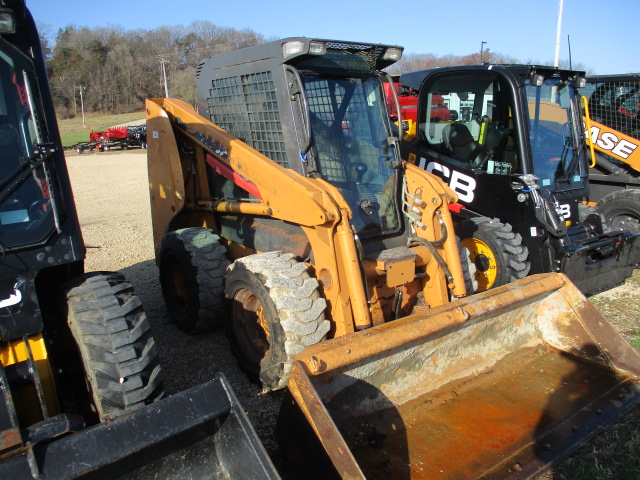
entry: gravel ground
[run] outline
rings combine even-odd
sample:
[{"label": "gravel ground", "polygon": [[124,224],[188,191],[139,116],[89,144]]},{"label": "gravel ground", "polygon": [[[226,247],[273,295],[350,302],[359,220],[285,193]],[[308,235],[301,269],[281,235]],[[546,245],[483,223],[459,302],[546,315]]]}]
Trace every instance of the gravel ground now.
[{"label": "gravel ground", "polygon": [[[118,270],[125,274],[141,298],[154,332],[165,374],[165,387],[169,395],[211,379],[218,370],[225,373],[283,479],[292,480],[296,478],[283,459],[273,438],[273,430],[283,392],[261,393],[259,386],[250,382],[236,364],[223,330],[200,335],[188,335],[176,328],[170,320],[162,298],[154,256],[147,179],[146,152],[142,150],[131,150],[125,153],[117,152],[67,154],[68,165],[87,251],[86,270]],[[619,287],[597,297],[640,298],[637,270],[633,285]],[[632,320],[633,334],[637,333],[637,317],[634,312]],[[601,310],[603,305],[594,302]],[[543,478],[554,478],[547,474]]]},{"label": "gravel ground", "polygon": [[133,285],[143,304],[153,330],[165,376],[165,387],[168,394],[173,394],[211,379],[220,370],[226,375],[264,445],[283,478],[294,479],[286,470],[273,437],[273,429],[282,396],[281,392],[262,393],[258,385],[249,381],[239,368],[232,354],[223,329],[201,335],[188,335],[174,326],[167,312],[162,298],[154,256],[147,177],[146,151],[132,150],[126,153],[114,152],[67,154],[67,161],[80,221],[87,250],[86,271],[121,271]]}]

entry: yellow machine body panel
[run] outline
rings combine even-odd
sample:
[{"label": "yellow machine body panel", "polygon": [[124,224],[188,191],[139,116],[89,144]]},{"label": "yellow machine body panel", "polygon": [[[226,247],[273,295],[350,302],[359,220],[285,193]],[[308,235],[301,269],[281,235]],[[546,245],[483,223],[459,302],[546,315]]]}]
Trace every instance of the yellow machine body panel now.
[{"label": "yellow machine body panel", "polygon": [[[43,335],[40,333],[24,340],[18,340],[0,343],[0,362],[4,368],[23,362],[32,361],[36,368],[41,381],[44,397],[49,414],[57,414],[59,410],[54,380]],[[32,385],[28,385],[12,392],[19,417],[25,422],[33,423],[42,419],[42,412]]]},{"label": "yellow machine body panel", "polygon": [[592,144],[595,149],[616,159],[627,164],[636,171],[640,172],[640,141],[630,136],[590,119],[591,126],[590,133],[586,132],[587,145]]}]

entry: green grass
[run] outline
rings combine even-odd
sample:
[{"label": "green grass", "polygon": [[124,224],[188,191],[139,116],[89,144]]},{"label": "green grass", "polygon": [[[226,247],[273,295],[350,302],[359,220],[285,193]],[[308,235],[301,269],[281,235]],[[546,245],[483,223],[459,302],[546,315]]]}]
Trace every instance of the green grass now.
[{"label": "green grass", "polygon": [[[634,480],[640,478],[640,407],[635,407],[633,410],[613,425],[607,428],[595,439],[590,442],[564,462],[542,476],[540,480]],[[636,351],[640,354],[640,299],[637,294],[640,283],[640,270],[636,269],[632,277],[625,282],[628,288],[617,293],[613,289],[589,298],[591,302],[598,309],[607,321],[611,323]]]},{"label": "green grass", "polygon": [[554,480],[602,480],[637,479],[640,475],[640,416],[637,409],[626,416],[613,426],[608,428],[605,434],[597,438],[582,448],[577,455],[574,455],[555,470]]},{"label": "green grass", "polygon": [[87,114],[83,125],[82,117],[78,117],[71,119],[58,120],[59,129],[64,147],[72,146],[80,142],[85,142],[89,141],[89,135],[91,131],[101,131],[113,126],[135,121],[144,122],[145,116],[145,112],[135,112],[133,113],[114,115],[107,115]]}]

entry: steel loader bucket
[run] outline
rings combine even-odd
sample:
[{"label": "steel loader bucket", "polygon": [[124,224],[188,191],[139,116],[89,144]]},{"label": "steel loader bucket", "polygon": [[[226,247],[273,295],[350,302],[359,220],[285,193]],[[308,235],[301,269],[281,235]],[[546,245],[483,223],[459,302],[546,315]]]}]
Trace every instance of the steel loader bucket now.
[{"label": "steel loader bucket", "polygon": [[[346,479],[433,479],[526,478],[564,456],[640,402],[640,358],[563,274],[535,275],[433,310],[429,315],[414,315],[365,331],[331,340],[306,349],[296,357],[289,385],[290,397],[284,399],[277,430],[285,452],[293,453],[296,447],[310,452],[313,442],[321,445],[331,461],[323,464],[320,455],[290,455],[309,468],[308,477],[329,478],[329,472]],[[304,436],[307,423],[315,432]]]},{"label": "steel loader bucket", "polygon": [[279,476],[225,377],[220,373],[215,379],[169,397],[132,413],[61,438],[46,445],[38,445],[9,460],[12,469],[6,478],[40,478],[49,480],[68,479],[126,479],[185,480],[230,479],[247,480],[266,479],[279,480]]}]

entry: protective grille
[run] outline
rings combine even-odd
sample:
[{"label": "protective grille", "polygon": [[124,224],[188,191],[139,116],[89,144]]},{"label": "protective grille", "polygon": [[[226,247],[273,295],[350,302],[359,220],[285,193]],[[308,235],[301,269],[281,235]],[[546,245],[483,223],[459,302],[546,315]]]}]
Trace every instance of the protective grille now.
[{"label": "protective grille", "polygon": [[364,45],[347,43],[333,42],[327,42],[326,46],[327,52],[338,53],[350,53],[359,55],[366,58],[375,65],[376,59],[382,55],[384,51],[383,47],[372,45]]},{"label": "protective grille", "polygon": [[[323,178],[332,183],[348,182],[351,177],[346,169],[347,160],[352,157],[357,158],[366,163],[367,158],[375,160],[375,165],[366,165],[371,172],[380,170],[376,160],[381,156],[371,141],[372,135],[370,123],[366,120],[369,116],[366,98],[362,89],[357,89],[348,95],[348,105],[345,112],[341,111],[345,102],[346,89],[340,83],[325,79],[314,79],[310,77],[305,79],[305,87],[312,125],[315,146],[319,156],[319,168]],[[340,119],[340,125],[335,124],[336,119]]]},{"label": "protective grille", "polygon": [[596,121],[640,140],[639,124],[640,102],[640,82],[636,81],[617,81],[615,82],[601,83],[596,85],[594,90],[589,99],[589,107],[591,118]]},{"label": "protective grille", "polygon": [[258,73],[217,79],[212,80],[212,87],[207,102],[211,121],[243,141],[252,147],[282,166],[288,167],[283,131],[276,99],[276,94],[271,72]]},{"label": "protective grille", "polygon": [[[335,115],[328,83],[325,79],[306,83],[305,87],[309,109],[311,113],[312,127],[314,134],[314,142],[320,158],[320,168],[323,178],[331,183],[348,181],[343,163],[339,160],[342,158],[341,131],[333,127]],[[336,103],[341,104],[341,98],[336,98]]]}]

